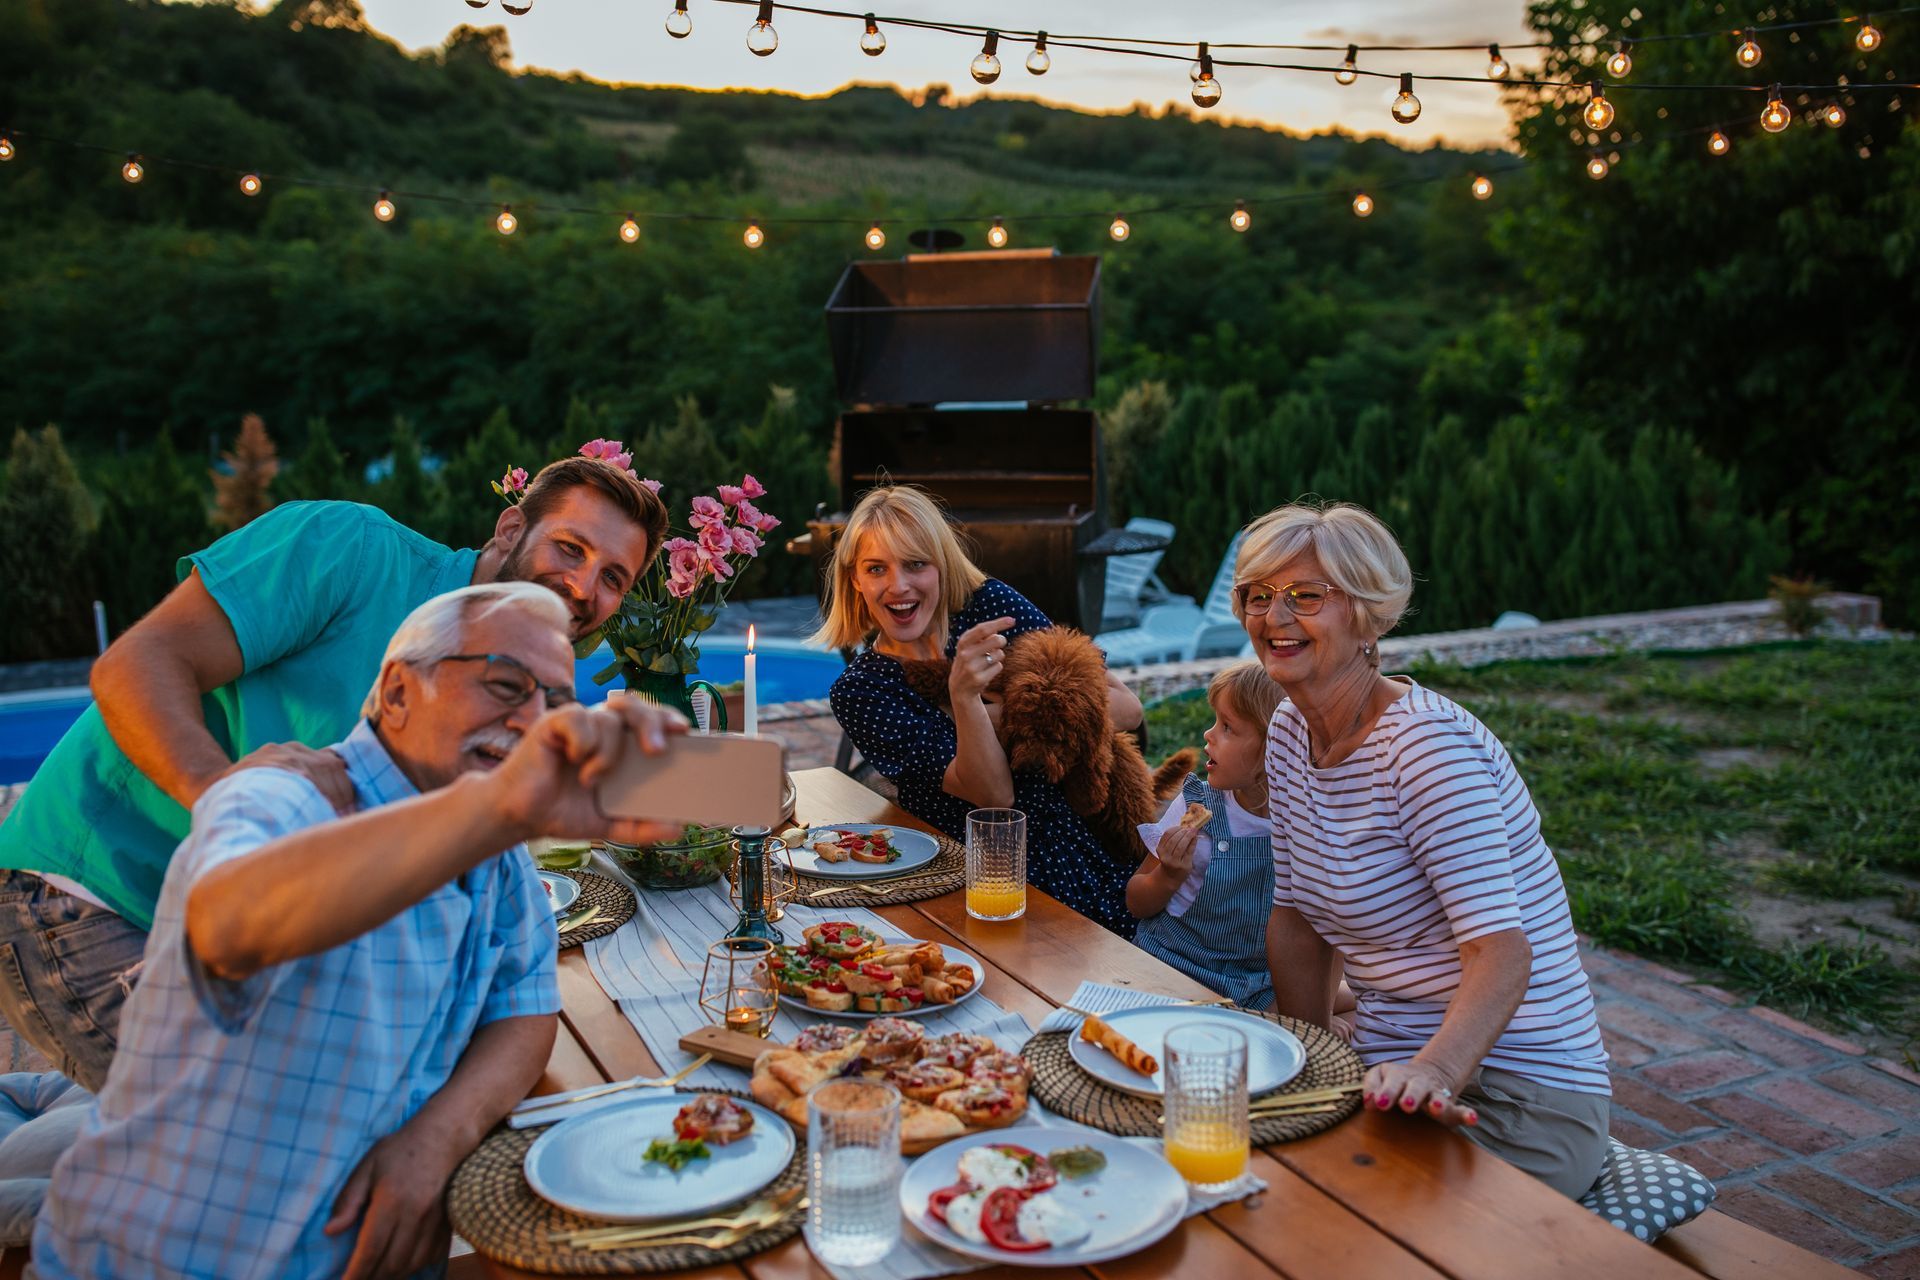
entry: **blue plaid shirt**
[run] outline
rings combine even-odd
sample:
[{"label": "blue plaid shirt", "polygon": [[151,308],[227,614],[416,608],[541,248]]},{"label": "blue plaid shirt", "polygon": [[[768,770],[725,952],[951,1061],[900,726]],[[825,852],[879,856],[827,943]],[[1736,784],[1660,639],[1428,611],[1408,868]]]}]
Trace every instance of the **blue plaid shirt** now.
[{"label": "blue plaid shirt", "polygon": [[[210,787],[194,808],[192,830],[169,864],[139,984],[124,1007],[117,1057],[80,1138],[58,1163],[33,1239],[33,1264],[40,1276],[337,1277],[348,1261],[357,1232],[326,1237],[321,1229],[350,1173],[379,1139],[395,1131],[446,1083],[478,1027],[500,1018],[557,1012],[556,937],[544,892],[519,846],[497,855],[365,935],[331,950],[272,967],[238,983],[216,978],[190,953],[183,920],[188,892],[199,876],[280,836],[333,819],[333,810],[309,781],[284,771],[252,768]],[[364,721],[339,746],[363,810],[418,794]]]}]

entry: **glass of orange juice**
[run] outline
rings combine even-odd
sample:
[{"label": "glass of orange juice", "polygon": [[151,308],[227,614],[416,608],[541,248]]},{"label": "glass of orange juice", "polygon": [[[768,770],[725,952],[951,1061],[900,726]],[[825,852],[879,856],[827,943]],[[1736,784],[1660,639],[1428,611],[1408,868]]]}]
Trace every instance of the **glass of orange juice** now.
[{"label": "glass of orange juice", "polygon": [[968,814],[965,871],[967,911],[972,918],[989,921],[1005,921],[1020,918],[1026,910],[1026,815],[1014,809],[975,809]]},{"label": "glass of orange juice", "polygon": [[1168,1162],[1197,1190],[1213,1193],[1228,1188],[1246,1173],[1250,1146],[1247,1077],[1247,1038],[1240,1030],[1211,1023],[1193,1023],[1170,1028],[1165,1038],[1164,1146]]}]

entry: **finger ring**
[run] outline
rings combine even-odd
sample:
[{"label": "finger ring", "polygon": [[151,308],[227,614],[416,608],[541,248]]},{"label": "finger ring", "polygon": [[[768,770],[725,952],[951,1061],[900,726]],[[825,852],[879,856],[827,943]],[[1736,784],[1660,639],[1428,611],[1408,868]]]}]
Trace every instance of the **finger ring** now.
[{"label": "finger ring", "polygon": [[1451,1089],[1441,1088],[1435,1091],[1436,1095],[1443,1098],[1449,1098],[1453,1097]]}]

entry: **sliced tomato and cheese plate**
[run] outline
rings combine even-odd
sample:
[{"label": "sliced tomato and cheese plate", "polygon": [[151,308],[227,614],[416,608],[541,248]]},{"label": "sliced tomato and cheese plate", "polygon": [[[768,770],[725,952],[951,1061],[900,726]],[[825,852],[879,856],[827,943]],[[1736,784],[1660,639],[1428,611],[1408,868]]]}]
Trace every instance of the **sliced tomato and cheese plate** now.
[{"label": "sliced tomato and cheese plate", "polygon": [[[789,852],[795,871],[820,879],[855,881],[893,878],[917,871],[932,863],[939,854],[939,843],[929,834],[907,828],[867,823],[836,823],[815,825],[805,829],[805,838],[789,843]],[[824,852],[816,846],[831,846]]]}]

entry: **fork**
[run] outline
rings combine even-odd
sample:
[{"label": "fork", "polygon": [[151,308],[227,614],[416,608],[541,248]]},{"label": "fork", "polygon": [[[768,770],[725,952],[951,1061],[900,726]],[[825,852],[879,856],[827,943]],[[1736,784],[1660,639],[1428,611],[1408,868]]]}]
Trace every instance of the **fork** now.
[{"label": "fork", "polygon": [[[740,1214],[646,1227],[603,1227],[551,1233],[550,1238],[586,1251],[601,1251],[643,1244],[652,1247],[674,1244],[695,1244],[714,1249],[724,1248],[754,1233],[775,1225],[790,1214],[804,1210],[810,1202],[802,1196],[806,1187],[801,1183],[776,1196],[758,1201]],[[695,1234],[717,1229],[717,1234]]]},{"label": "fork", "polygon": [[523,1115],[554,1107],[564,1106],[630,1089],[651,1087],[664,1088],[673,1086],[712,1060],[712,1054],[704,1054],[672,1075],[660,1078],[634,1078],[567,1096],[528,1102],[514,1108],[512,1115]]}]

